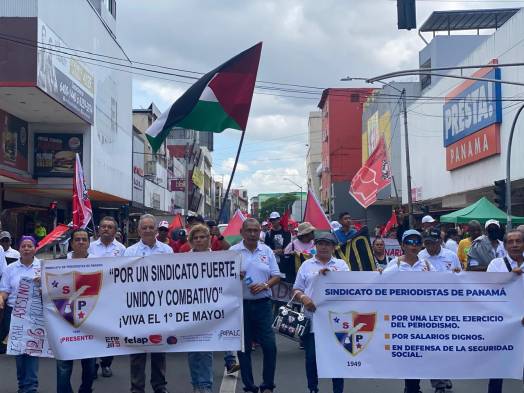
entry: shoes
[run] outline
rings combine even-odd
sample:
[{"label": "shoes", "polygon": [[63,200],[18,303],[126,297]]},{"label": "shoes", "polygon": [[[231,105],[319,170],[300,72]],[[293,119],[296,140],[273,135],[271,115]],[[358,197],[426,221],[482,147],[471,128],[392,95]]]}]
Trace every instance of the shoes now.
[{"label": "shoes", "polygon": [[448,380],[447,382],[446,380],[446,386],[445,386],[447,390],[451,390],[453,387],[452,382]]},{"label": "shoes", "polygon": [[240,365],[235,361],[229,361],[231,362],[227,362],[226,365],[227,375],[232,374],[240,370]]},{"label": "shoes", "polygon": [[113,373],[110,367],[108,366],[104,367],[102,367],[102,376],[108,378],[106,377],[110,377],[114,374]]}]

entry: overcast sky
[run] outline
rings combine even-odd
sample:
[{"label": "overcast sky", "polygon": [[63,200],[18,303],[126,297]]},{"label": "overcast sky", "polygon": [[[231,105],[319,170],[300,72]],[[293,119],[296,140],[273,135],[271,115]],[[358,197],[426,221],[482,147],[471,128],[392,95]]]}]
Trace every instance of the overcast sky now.
[{"label": "overcast sky", "polygon": [[[279,0],[221,0],[217,1],[181,0],[119,0],[118,5],[118,39],[129,57],[133,60],[200,72],[207,72],[239,52],[262,40],[264,45],[257,80],[288,83],[322,87],[364,87],[361,83],[339,82],[345,75],[369,77],[400,69],[418,66],[418,52],[425,45],[415,31],[397,31],[396,0]],[[277,92],[272,96],[263,91],[254,95],[245,141],[233,186],[247,188],[250,197],[262,192],[296,191],[297,187],[282,178],[287,177],[306,187],[305,164],[308,113],[316,109],[321,94],[304,99],[276,96],[294,94]],[[135,76],[133,84],[133,108],[147,107],[152,101],[163,111],[190,86],[179,81],[140,76]],[[419,27],[434,10],[524,6],[524,1],[461,1],[417,0],[417,19]],[[240,136],[239,131],[229,130],[215,136],[215,149],[213,154],[214,172],[228,180]]]}]

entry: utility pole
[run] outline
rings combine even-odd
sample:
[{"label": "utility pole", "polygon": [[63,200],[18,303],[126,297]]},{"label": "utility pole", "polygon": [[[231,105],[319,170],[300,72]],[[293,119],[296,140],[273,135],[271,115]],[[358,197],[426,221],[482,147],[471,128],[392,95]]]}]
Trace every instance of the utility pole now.
[{"label": "utility pole", "polygon": [[184,206],[186,218],[188,216],[189,212],[189,160],[190,156],[189,149],[189,144],[187,141],[185,151],[185,197]]},{"label": "utility pole", "polygon": [[413,229],[414,222],[413,211],[412,196],[412,192],[410,162],[410,151],[409,146],[408,127],[407,112],[406,95],[406,91],[404,87],[401,92],[403,111],[404,124],[405,138],[405,155],[406,165],[407,183],[406,187],[407,191],[408,206],[409,222],[409,227]]}]

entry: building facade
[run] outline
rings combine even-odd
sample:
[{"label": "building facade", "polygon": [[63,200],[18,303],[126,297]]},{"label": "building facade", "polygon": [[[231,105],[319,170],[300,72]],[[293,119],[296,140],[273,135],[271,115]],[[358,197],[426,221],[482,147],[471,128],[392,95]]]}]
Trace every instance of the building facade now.
[{"label": "building facade", "polygon": [[131,75],[114,68],[101,66],[95,61],[86,61],[78,56],[87,52],[119,58],[123,68],[131,64],[116,37],[116,2],[89,1],[41,0],[3,0],[0,5],[0,33],[3,37],[0,47],[0,57],[7,61],[0,62],[0,123],[3,147],[0,159],[0,181],[3,189],[1,201],[3,227],[16,235],[32,232],[35,222],[39,221],[50,229],[52,225],[47,209],[52,200],[58,204],[58,221],[67,223],[71,218],[71,195],[75,153],[80,156],[96,219],[132,200],[132,170]]}]

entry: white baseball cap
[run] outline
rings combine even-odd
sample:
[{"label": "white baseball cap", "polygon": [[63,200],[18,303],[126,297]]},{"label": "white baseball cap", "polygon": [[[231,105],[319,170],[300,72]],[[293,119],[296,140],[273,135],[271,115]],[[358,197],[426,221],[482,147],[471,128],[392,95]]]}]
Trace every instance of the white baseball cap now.
[{"label": "white baseball cap", "polygon": [[488,220],[487,220],[485,224],[485,229],[489,228],[487,227],[493,224],[500,228],[500,224],[499,221],[492,219]]},{"label": "white baseball cap", "polygon": [[263,226],[268,225],[268,222],[267,221],[263,221],[261,225]]},{"label": "white baseball cap", "polygon": [[427,215],[423,217],[421,222],[423,223],[421,224],[427,223],[431,223],[435,222],[435,220],[431,215]]},{"label": "white baseball cap", "polygon": [[158,228],[164,228],[169,229],[169,224],[166,220],[162,221],[158,224]]},{"label": "white baseball cap", "polygon": [[269,217],[270,221],[272,219],[276,219],[280,218],[280,214],[277,212],[273,212],[269,214],[271,215]]}]

